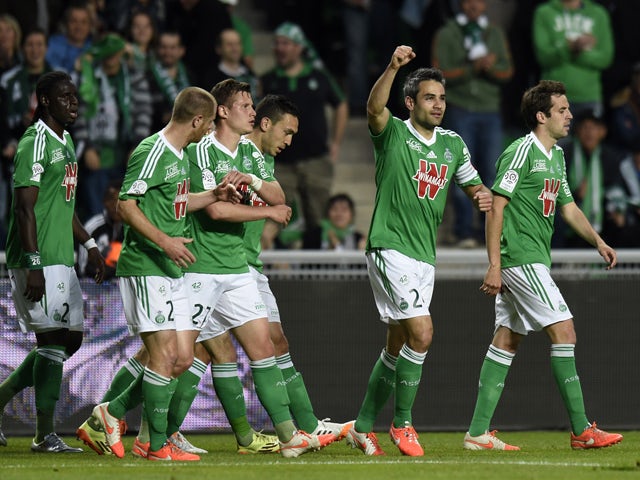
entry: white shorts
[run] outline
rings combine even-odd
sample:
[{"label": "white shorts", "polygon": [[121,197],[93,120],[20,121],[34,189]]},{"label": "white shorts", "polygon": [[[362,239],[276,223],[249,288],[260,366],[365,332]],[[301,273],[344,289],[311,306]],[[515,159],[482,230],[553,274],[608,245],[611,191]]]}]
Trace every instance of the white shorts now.
[{"label": "white shorts", "polygon": [[268,277],[254,268],[250,266],[249,269],[257,284],[260,294],[265,305],[269,322],[281,323],[279,311],[276,299],[270,288]]},{"label": "white shorts", "polygon": [[129,332],[132,336],[145,332],[152,332],[164,330],[174,330],[178,331],[195,330],[192,324],[191,319],[187,292],[183,277],[175,278],[156,276],[129,276],[120,278],[119,285]]},{"label": "white shorts", "polygon": [[497,295],[495,304],[496,328],[503,326],[519,334],[524,335],[532,331],[539,331],[548,326],[561,321],[571,319],[572,315],[560,291],[551,277],[549,269],[546,265],[536,263],[516,267],[504,268],[501,273],[504,292]]},{"label": "white shorts", "polygon": [[10,269],[9,273],[14,303],[21,330],[26,333],[30,331],[38,333],[64,328],[73,331],[83,331],[83,298],[78,279],[74,268],[62,265],[43,266],[43,272],[45,279],[45,294],[40,302],[32,302],[25,298],[24,294],[29,269]]},{"label": "white shorts", "polygon": [[188,273],[185,276],[191,309],[193,322],[201,331],[197,341],[201,342],[218,336],[233,328],[238,327],[252,320],[267,317],[266,308],[252,274],[248,272],[240,274],[210,274]]},{"label": "white shorts", "polygon": [[408,257],[395,250],[387,249],[377,249],[366,253],[366,261],[369,278],[377,308],[379,312],[381,321],[390,324],[397,324],[399,320],[430,315],[429,308],[433,292],[435,269],[433,265]]}]

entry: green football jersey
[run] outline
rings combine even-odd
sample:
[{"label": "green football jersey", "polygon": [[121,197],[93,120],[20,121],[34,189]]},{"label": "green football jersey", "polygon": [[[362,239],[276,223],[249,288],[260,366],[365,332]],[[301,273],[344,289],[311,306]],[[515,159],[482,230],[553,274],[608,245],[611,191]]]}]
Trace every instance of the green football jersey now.
[{"label": "green football jersey", "polygon": [[[65,131],[61,140],[41,119],[28,128],[20,139],[14,160],[15,170],[13,178],[14,189],[33,186],[38,187],[38,197],[34,209],[36,224],[38,246],[43,266],[58,265],[74,266],[73,218],[75,206],[78,166],[73,142],[69,133]],[[15,212],[11,208],[6,250],[7,266],[10,268],[27,268],[15,217]]]},{"label": "green football jersey", "polygon": [[409,257],[435,265],[436,257],[436,232],[442,220],[448,190],[452,180],[461,186],[481,184],[481,179],[471,163],[468,149],[459,134],[436,126],[431,139],[427,140],[418,133],[408,120],[404,121],[392,116],[380,135],[371,135],[374,147],[376,169],[375,178],[377,191],[366,251],[378,248],[393,249]]},{"label": "green football jersey", "polygon": [[516,140],[506,149],[498,160],[496,180],[492,188],[494,192],[511,199],[504,211],[503,228],[501,240],[501,264],[502,268],[534,263],[541,263],[551,267],[550,251],[551,239],[553,233],[556,205],[564,205],[573,201],[566,175],[566,168],[563,151],[559,146],[554,145],[549,156],[535,134],[531,133]]},{"label": "green football jersey", "polygon": [[[248,173],[253,174],[264,181],[270,182],[276,180],[274,176],[274,158],[268,155],[264,155],[251,140],[243,138],[239,145],[241,162],[240,169],[243,173]],[[266,220],[262,219],[245,223],[244,242],[248,264],[262,272],[263,264],[259,257],[261,250],[261,239],[264,226]],[[246,203],[254,207],[263,207],[267,205],[251,187],[247,185],[242,185],[242,190],[245,195]]]},{"label": "green football jersey", "polygon": [[[161,131],[143,140],[132,153],[128,162],[127,169],[119,196],[120,200],[136,199],[141,211],[155,227],[172,237],[185,237],[187,208],[189,189],[189,163],[185,152],[176,150],[166,139]],[[129,226],[125,224],[123,245],[115,273],[119,276],[161,276],[178,278],[183,275],[182,270],[166,255],[162,249]]]},{"label": "green football jersey", "polygon": [[[248,267],[243,240],[244,230],[244,224],[240,222],[213,221],[205,209],[194,212],[189,218],[190,234],[194,241],[187,246],[196,258],[195,262],[188,267],[187,272],[211,274],[248,273]],[[198,144],[188,146],[187,150],[191,167],[191,184],[193,192],[212,190],[224,177],[229,172],[239,167],[239,149],[231,153],[226,147],[216,140],[214,134],[206,135]]]}]

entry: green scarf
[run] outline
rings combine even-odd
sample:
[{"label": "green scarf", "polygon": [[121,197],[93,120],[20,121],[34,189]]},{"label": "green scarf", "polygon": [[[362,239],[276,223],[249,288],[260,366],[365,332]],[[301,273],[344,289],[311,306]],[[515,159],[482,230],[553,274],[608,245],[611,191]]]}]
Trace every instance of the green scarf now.
[{"label": "green scarf", "polygon": [[603,219],[603,210],[602,208],[604,196],[603,174],[601,158],[601,151],[600,146],[596,148],[589,158],[585,158],[584,152],[580,145],[579,141],[574,140],[573,145],[573,160],[572,167],[568,174],[568,180],[570,188],[574,193],[586,178],[586,189],[584,197],[580,206],[582,210],[597,232],[601,232]]},{"label": "green scarf", "polygon": [[178,72],[176,78],[174,79],[170,77],[167,70],[158,60],[152,62],[151,67],[151,71],[164,97],[169,103],[173,103],[178,93],[183,89],[190,85],[186,70],[182,62],[178,62]]},{"label": "green scarf", "polygon": [[[321,249],[333,249],[329,236],[329,232],[333,232],[338,239],[340,244],[344,244],[346,239],[354,235],[355,229],[353,225],[350,225],[343,229],[341,229],[332,224],[329,220],[325,219],[320,221],[321,229]],[[357,246],[344,245],[349,249],[353,248],[357,248]]]}]

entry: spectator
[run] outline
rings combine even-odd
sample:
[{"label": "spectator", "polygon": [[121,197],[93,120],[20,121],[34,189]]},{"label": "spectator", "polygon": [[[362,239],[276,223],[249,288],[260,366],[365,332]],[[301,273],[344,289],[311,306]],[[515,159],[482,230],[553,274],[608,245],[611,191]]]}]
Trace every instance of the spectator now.
[{"label": "spectator", "polygon": [[[295,142],[279,155],[278,177],[290,206],[297,202],[305,222],[305,229],[311,230],[319,226],[333,186],[334,167],[338,159],[348,117],[348,107],[344,94],[329,73],[324,69],[314,66],[313,61],[306,58],[307,51],[311,49],[301,28],[295,24],[286,21],[276,29],[274,50],[276,66],[261,78],[263,94],[281,94],[287,96],[300,108],[300,128]],[[325,110],[328,105],[333,109],[332,128],[330,132]]]},{"label": "spectator", "polygon": [[64,27],[62,32],[54,34],[50,36],[46,59],[54,69],[65,71],[70,74],[80,70],[80,56],[90,48],[92,40],[92,14],[88,6],[81,4],[76,4],[68,7],[64,15]]},{"label": "spectator", "polygon": [[18,23],[13,16],[8,14],[0,15],[0,75],[17,65],[20,61],[20,51],[22,31]]},{"label": "spectator", "polygon": [[[444,121],[445,126],[457,132],[466,143],[481,178],[488,184],[492,184],[495,177],[495,163],[503,148],[503,128],[501,112],[501,86],[511,78],[513,71],[509,47],[504,33],[500,27],[490,24],[486,14],[486,0],[462,0],[460,4],[462,11],[437,31],[434,39],[432,60],[435,67],[441,69],[447,82],[447,109]],[[474,232],[474,211],[464,192],[459,188],[454,188],[453,195],[455,214],[454,233],[461,247],[474,247],[484,236],[484,229],[480,232]]]},{"label": "spectator", "polygon": [[167,2],[167,19],[165,29],[174,30],[180,33],[185,49],[184,62],[192,75],[192,84],[208,90],[213,86],[206,82],[211,74],[211,70],[216,70],[219,59],[215,51],[216,39],[222,30],[233,27],[231,18],[227,6],[215,0],[175,0]]},{"label": "spectator", "polygon": [[150,89],[144,72],[129,69],[123,57],[125,50],[125,41],[118,34],[108,34],[95,44],[88,55],[83,58],[80,86],[81,103],[74,137],[76,141],[79,159],[83,169],[83,183],[79,193],[82,199],[86,217],[96,215],[102,211],[102,197],[110,180],[116,178],[122,178],[130,149],[150,131],[152,111]]},{"label": "spectator", "polygon": [[159,37],[156,57],[150,64],[150,84],[153,108],[152,131],[158,131],[169,122],[172,112],[173,104],[178,93],[183,89],[190,86],[190,79],[185,66],[182,61],[184,50],[180,36],[177,32],[165,31]]},{"label": "spectator", "polygon": [[535,56],[541,68],[541,78],[563,82],[567,90],[567,97],[571,105],[572,114],[576,115],[589,110],[598,116],[604,115],[601,72],[612,63],[614,51],[613,35],[608,12],[600,5],[592,0],[549,0],[535,9],[533,20],[533,39]]},{"label": "spectator", "polygon": [[242,48],[242,61],[249,69],[254,70],[254,59],[255,51],[252,36],[251,28],[247,22],[236,13],[234,13],[234,7],[238,5],[239,0],[218,0],[223,4],[227,5],[227,9],[231,17],[233,29],[238,32],[241,38]]},{"label": "spectator", "polygon": [[[92,217],[85,223],[84,228],[95,241],[105,261],[104,274],[104,280],[110,280],[115,276],[116,268],[121,249],[124,236],[123,223],[117,208],[118,197],[122,183],[122,178],[111,181],[103,196],[103,204],[104,208],[102,212]],[[77,255],[79,276],[92,278],[96,275],[95,266],[88,262],[88,255],[86,249],[78,248]]]},{"label": "spectator", "polygon": [[257,76],[243,61],[243,48],[240,34],[234,29],[225,29],[220,34],[216,42],[216,52],[220,58],[217,68],[213,71],[211,77],[207,80],[212,86],[223,80],[228,78],[232,78],[240,82],[248,83],[251,87],[251,95],[255,102],[260,98],[260,91],[259,80]]},{"label": "spectator", "polygon": [[[615,198],[624,186],[620,168],[622,156],[621,152],[604,143],[607,133],[607,127],[603,119],[589,112],[584,112],[574,120],[574,135],[558,143],[564,149],[568,184],[573,195],[574,200],[583,212],[597,233],[604,235],[604,231],[618,220],[614,217],[619,213],[619,207],[614,203],[609,202],[610,192],[615,191]],[[572,248],[589,248],[589,244],[567,227],[560,216],[556,216],[556,236],[554,246],[564,246]],[[564,238],[557,238],[560,234]]]},{"label": "spectator", "polygon": [[608,189],[606,196],[607,202],[607,212],[611,220],[606,224],[603,233],[604,239],[620,248],[640,248],[640,140],[632,146],[631,153],[624,158],[620,164],[620,172],[623,183]]},{"label": "spectator", "polygon": [[124,32],[133,22],[133,18],[139,13],[144,13],[150,18],[154,26],[159,27],[163,26],[166,18],[166,8],[164,0],[110,0],[104,4],[103,14],[107,29],[111,31]]},{"label": "spectator", "polygon": [[153,53],[156,43],[156,26],[151,16],[145,12],[137,12],[131,18],[131,22],[129,31],[130,39],[127,45],[128,64],[133,68],[144,71],[148,70],[153,60]]},{"label": "spectator", "polygon": [[343,9],[342,13],[345,42],[348,47],[346,51],[346,82],[350,114],[361,116],[366,115],[366,106],[369,90],[369,69],[368,54],[370,13],[372,0],[343,0]]},{"label": "spectator", "polygon": [[356,230],[354,222],[355,218],[355,205],[353,199],[347,194],[342,193],[331,196],[327,205],[325,217],[318,228],[308,233],[304,244],[305,248],[313,249],[332,250],[364,250],[366,243],[366,237],[360,231]]},{"label": "spectator", "polygon": [[23,32],[30,31],[38,28],[43,30],[47,36],[55,30],[64,8],[67,1],[63,0],[48,0],[44,2],[40,0],[5,0],[0,3],[0,14],[8,13],[16,19],[20,27]]},{"label": "spectator", "polygon": [[631,70],[631,76],[629,85],[612,97],[611,104],[611,117],[612,135],[613,141],[621,147],[628,150],[632,148],[640,137],[640,62],[634,64]]}]

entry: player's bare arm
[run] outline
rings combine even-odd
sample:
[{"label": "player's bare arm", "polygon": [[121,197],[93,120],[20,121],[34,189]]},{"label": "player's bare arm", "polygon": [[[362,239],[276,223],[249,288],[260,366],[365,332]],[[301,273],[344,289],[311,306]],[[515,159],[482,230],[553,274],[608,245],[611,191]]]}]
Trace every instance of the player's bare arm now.
[{"label": "player's bare arm", "polygon": [[126,200],[119,200],[117,209],[120,213],[122,220],[132,228],[152,242],[159,246],[165,253],[177,266],[185,268],[195,262],[195,256],[187,249],[186,244],[191,243],[193,240],[183,237],[171,237],[166,234],[153,225],[140,209],[135,199],[128,199]]},{"label": "player's bare arm", "polygon": [[570,203],[562,206],[560,212],[566,223],[583,239],[596,248],[607,264],[606,270],[614,268],[617,264],[617,254],[615,250],[607,244],[593,228],[584,214],[574,201]]},{"label": "player's bare arm", "polygon": [[492,206],[486,213],[486,227],[485,231],[487,252],[489,265],[482,284],[480,290],[489,295],[497,295],[502,290],[501,273],[500,244],[500,239],[502,234],[504,211],[508,204],[509,199],[500,195],[494,195]]},{"label": "player's bare arm", "polygon": [[214,220],[238,223],[266,219],[270,219],[277,223],[280,223],[286,226],[291,218],[292,212],[291,208],[286,205],[277,205],[273,206],[257,207],[246,205],[233,205],[228,203],[220,202],[206,207],[206,213]]},{"label": "player's bare arm", "polygon": [[[105,270],[105,261],[97,245],[96,245],[91,248],[87,249],[87,262],[93,267],[95,272],[94,277],[95,284],[100,284],[103,282]],[[82,246],[90,239],[90,235],[84,228],[76,214],[74,213],[72,224],[74,237]]]},{"label": "player's bare arm", "polygon": [[[23,187],[15,189],[14,195],[15,203],[14,207],[15,211],[15,217],[21,242],[22,250],[27,253],[36,253],[39,251],[37,241],[37,231],[35,213],[35,205],[37,201],[39,190],[37,187]],[[40,267],[40,269],[30,269],[27,278],[27,282],[24,294],[27,299],[33,302],[37,302],[41,300],[45,291],[45,281],[43,271]]]},{"label": "player's bare arm", "polygon": [[390,92],[395,78],[400,68],[408,63],[415,58],[416,54],[410,46],[401,45],[396,48],[389,63],[372,88],[367,103],[367,108],[368,124],[370,129],[375,135],[382,131],[388,120],[391,113],[386,107],[389,100]]}]

